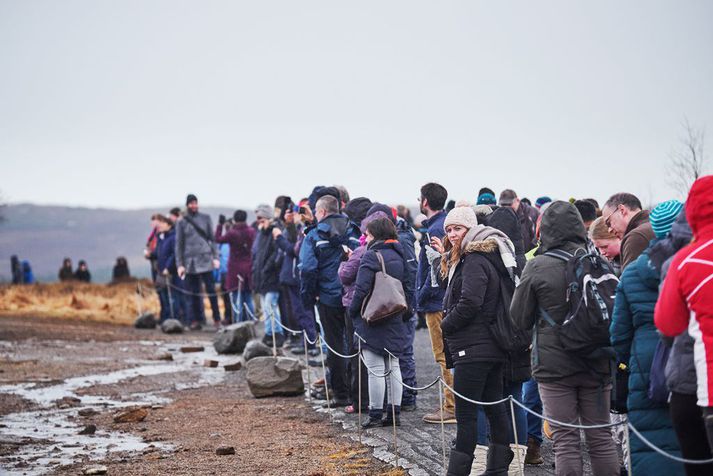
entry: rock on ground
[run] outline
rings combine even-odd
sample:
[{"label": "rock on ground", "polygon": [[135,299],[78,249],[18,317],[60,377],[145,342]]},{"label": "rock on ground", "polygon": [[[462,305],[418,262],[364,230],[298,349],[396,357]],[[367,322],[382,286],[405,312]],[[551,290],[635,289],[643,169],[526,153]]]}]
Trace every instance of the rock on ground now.
[{"label": "rock on ground", "polygon": [[148,415],[148,409],[144,408],[136,408],[129,410],[123,411],[115,415],[113,419],[115,423],[119,423],[140,422],[144,420]]},{"label": "rock on ground", "polygon": [[157,324],[156,316],[152,313],[144,313],[137,317],[137,318],[134,322],[134,327],[138,329],[154,329]]},{"label": "rock on ground", "polygon": [[272,349],[259,340],[252,340],[247,343],[243,352],[243,360],[246,362],[256,357],[272,357]]},{"label": "rock on ground", "polygon": [[250,392],[257,398],[273,396],[291,396],[302,395],[304,392],[304,383],[302,377],[302,367],[299,361],[295,359],[283,357],[255,357],[247,363],[247,380]]},{"label": "rock on ground", "polygon": [[216,352],[220,354],[238,354],[242,352],[250,340],[256,336],[253,322],[242,322],[234,324],[221,329],[216,333],[213,342]]},{"label": "rock on ground", "polygon": [[166,319],[161,325],[161,329],[164,333],[169,334],[178,334],[184,332],[184,328],[180,321],[173,319]]}]

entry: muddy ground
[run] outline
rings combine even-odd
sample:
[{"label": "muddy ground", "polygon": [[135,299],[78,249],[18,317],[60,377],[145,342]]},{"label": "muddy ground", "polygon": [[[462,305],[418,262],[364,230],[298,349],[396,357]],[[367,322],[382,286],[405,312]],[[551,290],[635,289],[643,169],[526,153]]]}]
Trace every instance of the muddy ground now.
[{"label": "muddy ground", "polygon": [[[329,424],[328,417],[314,412],[301,397],[289,398],[254,399],[249,394],[245,380],[245,371],[226,372],[221,365],[237,361],[236,357],[216,356],[211,345],[212,334],[207,332],[168,336],[156,331],[143,331],[109,324],[33,318],[0,318],[0,474],[78,474],[95,465],[105,466],[109,474],[145,475],[152,474],[293,474],[316,475],[347,474],[402,474],[371,456],[371,450],[343,437],[337,426]],[[114,423],[116,413],[143,407],[148,413],[142,422]],[[223,445],[235,447],[235,455],[217,456],[216,449]],[[186,345],[203,346],[204,352],[184,353],[179,349]],[[222,363],[218,368],[205,368],[203,363],[208,357]],[[80,431],[91,425],[96,427],[95,434],[79,435]]]}]

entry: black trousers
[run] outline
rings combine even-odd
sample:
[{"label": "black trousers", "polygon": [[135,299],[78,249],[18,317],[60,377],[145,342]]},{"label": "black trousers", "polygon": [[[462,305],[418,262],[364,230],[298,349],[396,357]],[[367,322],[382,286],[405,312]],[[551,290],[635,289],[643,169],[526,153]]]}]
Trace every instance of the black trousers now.
[{"label": "black trousers", "polygon": [[[454,375],[454,387],[456,392],[472,400],[487,402],[503,399],[503,364],[499,362],[469,362],[456,364]],[[473,455],[478,437],[477,430],[478,406],[455,395],[455,414],[457,422],[456,450],[469,455]],[[491,444],[509,445],[509,435],[507,415],[507,408],[504,402],[496,405],[484,405],[484,411],[490,425],[490,438]]]},{"label": "black trousers", "polygon": [[[351,384],[350,399],[352,405],[357,409],[359,404],[359,372],[361,372],[361,400],[362,408],[367,408],[369,403],[368,382],[368,371],[358,356],[349,360],[348,369],[348,380]],[[354,334],[354,324],[352,318],[345,316],[345,335],[347,354],[353,354],[357,352],[359,347],[356,342],[357,337]]]},{"label": "black trousers", "polygon": [[[345,309],[342,307],[334,307],[325,305],[320,303],[318,306],[320,319],[323,327],[325,341],[328,345],[342,354],[346,354],[345,337],[346,339]],[[347,361],[328,350],[326,363],[330,373],[330,381],[334,399],[344,401],[348,400],[350,393],[347,375]]]},{"label": "black trousers", "polygon": [[[711,459],[711,450],[708,444],[702,410],[697,404],[697,396],[672,392],[670,397],[669,408],[673,426],[680,444],[682,457],[688,459]],[[704,476],[713,474],[713,464],[702,465],[698,464],[684,464],[687,476],[699,475]]]},{"label": "black trousers", "polygon": [[188,303],[187,307],[188,313],[187,320],[191,323],[198,323],[204,320],[203,313],[203,297],[201,294],[201,281],[205,287],[205,292],[209,294],[208,298],[212,309],[214,322],[219,322],[221,318],[219,309],[217,296],[215,293],[215,283],[212,271],[202,273],[196,274],[187,274],[185,278],[185,289],[191,293],[187,298]]}]

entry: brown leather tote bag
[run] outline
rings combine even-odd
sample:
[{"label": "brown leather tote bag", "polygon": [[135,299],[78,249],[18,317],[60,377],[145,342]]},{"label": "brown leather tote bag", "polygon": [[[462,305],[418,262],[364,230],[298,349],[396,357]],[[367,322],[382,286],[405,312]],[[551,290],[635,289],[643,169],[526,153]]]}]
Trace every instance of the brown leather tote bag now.
[{"label": "brown leather tote bag", "polygon": [[376,250],[376,255],[381,265],[381,271],[376,271],[374,279],[374,284],[371,292],[364,301],[361,311],[362,318],[369,324],[373,324],[387,318],[400,315],[407,310],[407,304],[402,283],[397,279],[387,274],[385,268],[385,264],[381,254]]}]

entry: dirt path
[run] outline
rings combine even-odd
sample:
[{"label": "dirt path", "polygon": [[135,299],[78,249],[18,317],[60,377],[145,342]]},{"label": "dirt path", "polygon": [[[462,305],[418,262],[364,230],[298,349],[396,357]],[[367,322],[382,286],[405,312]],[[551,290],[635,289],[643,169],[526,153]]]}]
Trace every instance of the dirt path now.
[{"label": "dirt path", "polygon": [[[203,359],[212,358],[225,363],[237,359],[215,355],[210,344],[211,333],[191,333],[179,336],[166,336],[157,331],[143,331],[105,324],[28,318],[0,318],[0,472],[7,474],[79,474],[89,466],[104,465],[109,474],[283,474],[325,475],[338,474],[402,474],[370,456],[371,450],[342,437],[336,426],[330,425],[326,418],[312,411],[301,398],[253,399],[248,392],[243,371],[227,372],[221,368],[204,368]],[[114,417],[118,412],[144,407],[148,413],[142,421],[130,423],[114,423]],[[223,445],[232,446],[236,451],[235,455],[217,456],[216,449]],[[205,346],[204,352],[183,353],[179,350],[182,345]],[[81,430],[92,425],[97,428],[93,435],[77,435]],[[169,355],[173,360],[159,360]]]}]

